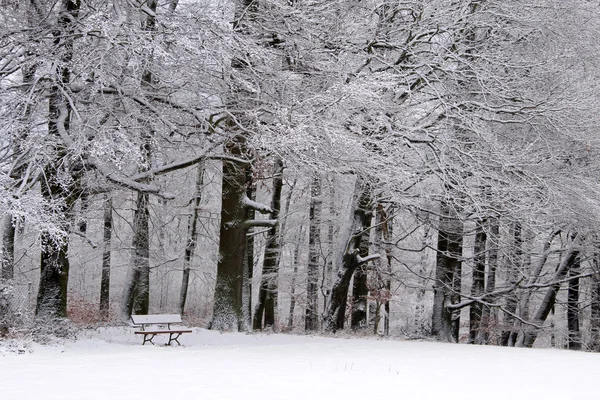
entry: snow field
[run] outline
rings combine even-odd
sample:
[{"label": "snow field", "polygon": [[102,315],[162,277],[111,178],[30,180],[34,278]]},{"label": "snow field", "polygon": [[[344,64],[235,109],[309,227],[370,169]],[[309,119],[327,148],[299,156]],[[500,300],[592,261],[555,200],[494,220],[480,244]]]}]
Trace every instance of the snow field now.
[{"label": "snow field", "polygon": [[[579,399],[600,399],[595,379],[600,368],[600,354],[544,349],[519,349],[391,340],[330,338],[286,335],[248,335],[240,333],[220,333],[198,329],[181,337],[182,347],[141,346],[141,338],[130,329],[111,328],[87,333],[80,340],[49,347],[36,346],[33,353],[20,354],[8,353],[0,357],[0,400],[51,399],[95,400],[104,399],[292,399],[400,399],[404,400],[439,399],[481,400],[560,399],[575,396]],[[155,342],[161,344],[164,337],[156,337]]]}]

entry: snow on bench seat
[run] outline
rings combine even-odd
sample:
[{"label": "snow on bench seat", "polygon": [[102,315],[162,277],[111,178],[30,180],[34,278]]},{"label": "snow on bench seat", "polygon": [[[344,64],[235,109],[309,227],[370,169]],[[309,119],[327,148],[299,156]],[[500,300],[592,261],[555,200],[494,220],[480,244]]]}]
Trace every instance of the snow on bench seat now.
[{"label": "snow on bench seat", "polygon": [[[167,345],[170,345],[174,341],[181,345],[178,339],[182,333],[191,333],[193,330],[182,328],[171,328],[171,324],[181,324],[182,320],[180,314],[156,314],[152,315],[132,315],[131,319],[135,327],[141,330],[133,332],[136,334],[144,334],[143,346],[147,342],[154,344],[152,340],[156,335],[165,334],[169,334],[169,340]],[[167,325],[167,329],[149,330],[146,328],[153,325]]]}]

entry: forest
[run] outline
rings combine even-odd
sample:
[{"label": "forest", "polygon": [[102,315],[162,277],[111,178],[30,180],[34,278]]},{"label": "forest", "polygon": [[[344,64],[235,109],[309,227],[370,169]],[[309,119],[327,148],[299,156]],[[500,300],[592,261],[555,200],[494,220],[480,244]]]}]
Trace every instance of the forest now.
[{"label": "forest", "polygon": [[220,331],[263,331],[426,338],[473,344],[600,351],[600,141],[597,133],[600,120],[600,6],[584,0],[161,0],[0,0],[0,212],[1,222],[0,337],[68,321],[119,325],[133,314],[182,313],[188,324]]}]

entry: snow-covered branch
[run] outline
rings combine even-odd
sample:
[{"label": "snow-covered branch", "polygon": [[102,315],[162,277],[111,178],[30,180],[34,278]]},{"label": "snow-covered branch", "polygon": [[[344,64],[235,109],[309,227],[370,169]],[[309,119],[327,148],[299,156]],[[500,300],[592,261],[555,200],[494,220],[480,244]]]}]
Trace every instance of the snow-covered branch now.
[{"label": "snow-covered branch", "polygon": [[244,221],[244,227],[248,228],[253,227],[273,227],[277,225],[278,224],[278,220],[272,219],[255,219],[253,220],[248,220]]},{"label": "snow-covered branch", "polygon": [[264,214],[271,213],[274,211],[268,206],[261,203],[259,203],[250,199],[246,196],[242,199],[242,205],[247,208],[251,208]]}]

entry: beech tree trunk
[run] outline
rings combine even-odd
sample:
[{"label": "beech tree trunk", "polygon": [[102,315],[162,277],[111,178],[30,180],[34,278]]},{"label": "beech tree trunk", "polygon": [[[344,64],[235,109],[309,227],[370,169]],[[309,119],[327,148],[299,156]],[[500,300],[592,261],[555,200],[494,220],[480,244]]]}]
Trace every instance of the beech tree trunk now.
[{"label": "beech tree trunk", "polygon": [[[499,221],[496,217],[492,217],[488,220],[489,234],[486,243],[486,248],[488,256],[488,268],[486,278],[485,294],[489,294],[495,292],[496,273],[498,265],[499,229]],[[495,315],[492,309],[489,305],[483,304],[481,322],[481,328],[476,340],[476,344],[489,344],[492,330],[495,326]],[[484,298],[487,303],[493,303],[496,299],[490,295],[486,295]]]},{"label": "beech tree trunk", "polygon": [[[486,255],[485,248],[487,237],[485,230],[485,220],[477,221],[474,247],[473,272],[471,292],[471,297],[481,297],[485,290],[485,263]],[[469,334],[468,343],[475,344],[477,337],[481,334],[482,326],[483,303],[479,302],[475,302],[470,306],[469,315]]]},{"label": "beech tree trunk", "polygon": [[321,242],[320,232],[321,228],[321,214],[322,200],[321,179],[319,175],[315,173],[312,180],[310,190],[311,194],[311,198],[309,214],[309,249],[307,275],[307,299],[305,315],[305,331],[314,331],[319,329],[318,294],[319,260],[320,260]]},{"label": "beech tree trunk", "polygon": [[2,247],[0,256],[1,268],[1,273],[0,277],[5,280],[12,280],[14,277],[14,256],[15,236],[16,230],[14,224],[12,215],[9,214],[4,217],[2,229]]},{"label": "beech tree trunk", "polygon": [[579,320],[579,305],[580,283],[578,276],[580,273],[580,263],[579,259],[576,259],[573,265],[570,269],[568,275],[570,279],[568,283],[567,317],[568,339],[568,348],[572,350],[581,350],[581,336]]},{"label": "beech tree trunk", "polygon": [[[246,184],[248,164],[230,160],[223,160],[222,185],[222,199],[219,244],[219,251],[212,321],[210,327],[216,330],[239,330],[244,328],[244,322],[242,304],[244,268],[246,253],[246,235],[247,229],[244,224],[246,212],[243,202],[246,195]],[[245,139],[241,134],[225,144],[226,154],[238,158],[244,157],[247,151]]]},{"label": "beech tree trunk", "polygon": [[100,314],[103,319],[108,318],[110,304],[109,300],[110,296],[110,283],[111,261],[111,243],[113,223],[112,210],[112,197],[108,194],[105,200],[103,222],[103,245],[102,266],[100,292]]},{"label": "beech tree trunk", "polygon": [[[299,239],[295,245],[293,255],[293,270],[291,282],[290,295],[290,305],[288,317],[287,326],[288,331],[293,330],[294,318],[294,314],[296,302],[296,283],[298,271],[300,260],[300,239]],[[299,238],[303,237],[300,233]]]},{"label": "beech tree trunk", "polygon": [[[246,231],[246,246],[243,269],[242,303],[243,317],[243,331],[251,331],[252,327],[252,301],[253,281],[255,262],[255,252],[253,228],[249,227]],[[256,201],[256,186],[253,180],[252,166],[246,169],[246,195],[251,201]],[[246,210],[246,220],[253,220],[256,215],[255,209],[248,207]]]},{"label": "beech tree trunk", "polygon": [[594,273],[591,278],[591,286],[590,290],[591,302],[590,337],[588,346],[592,351],[599,352],[600,350],[600,254],[596,252],[593,257],[592,264],[593,262],[593,271]]},{"label": "beech tree trunk", "polygon": [[190,216],[188,224],[188,237],[184,251],[183,270],[182,281],[178,306],[178,310],[180,314],[184,314],[189,284],[189,280],[191,268],[191,264],[194,254],[197,242],[198,233],[197,225],[200,209],[200,205],[202,198],[202,190],[204,175],[204,162],[200,162],[197,167],[197,177],[195,187],[195,193],[193,201],[192,213]]},{"label": "beech tree trunk", "polygon": [[[276,322],[277,308],[279,261],[281,250],[278,226],[276,225],[268,229],[264,255],[260,289],[253,324],[254,329],[261,329],[275,326]],[[281,206],[281,196],[283,185],[283,162],[279,157],[275,161],[273,181],[273,191],[271,205],[272,212],[269,219],[278,220]]]},{"label": "beech tree trunk", "polygon": [[455,328],[459,323],[456,312],[448,309],[448,305],[456,302],[456,291],[460,294],[455,274],[459,274],[462,255],[463,225],[459,218],[458,213],[446,202],[441,203],[436,262],[432,327],[432,335],[443,341],[454,342],[458,341],[458,333]]},{"label": "beech tree trunk", "polygon": [[341,258],[340,266],[334,283],[332,287],[330,298],[328,302],[328,308],[325,314],[324,327],[326,331],[334,332],[344,328],[347,299],[350,282],[354,273],[358,267],[370,261],[359,255],[360,249],[360,244],[364,237],[369,235],[367,219],[367,214],[371,208],[371,197],[370,188],[359,176],[355,185],[353,200],[352,223],[352,227],[349,233],[345,248]]},{"label": "beech tree trunk", "polygon": [[[48,134],[53,153],[53,159],[45,166],[40,187],[42,196],[50,202],[61,204],[57,212],[65,218],[62,225],[63,237],[57,237],[44,230],[41,235],[41,254],[40,261],[41,273],[37,299],[36,314],[37,318],[62,318],[67,316],[67,289],[70,265],[68,257],[70,222],[80,179],[80,174],[67,169],[69,165],[68,143],[64,143],[64,137],[69,135],[70,127],[71,105],[64,95],[62,87],[69,85],[71,78],[70,66],[72,62],[75,36],[75,29],[81,4],[80,0],[63,0],[59,11],[57,29],[53,32],[55,48],[61,51],[60,59],[61,65],[55,72],[58,82],[50,88],[48,102]],[[70,176],[65,180],[64,175]]]},{"label": "beech tree trunk", "polygon": [[[361,266],[356,269],[354,275],[352,297],[351,329],[356,330],[368,325],[367,315],[368,307],[368,296],[369,292],[367,284],[368,274],[367,270],[365,266]],[[364,214],[363,229],[367,231],[362,234],[359,244],[359,257],[365,257],[369,254],[370,236],[370,228],[372,223],[373,211],[373,206],[370,193],[366,194],[367,188],[363,193],[364,197],[361,204]]]},{"label": "beech tree trunk", "polygon": [[[556,297],[561,285],[560,280],[564,279],[570,269],[575,263],[579,254],[578,241],[576,237],[574,237],[573,242],[560,263],[557,268],[554,278],[555,283],[547,289],[546,293],[533,318],[533,322],[535,325],[542,326],[555,305]],[[523,347],[532,347],[538,335],[538,330],[532,327],[524,332]]]},{"label": "beech tree trunk", "polygon": [[[520,222],[515,222],[512,228],[513,246],[513,255],[509,257],[508,274],[508,284],[514,287],[519,277],[522,273],[523,261],[522,236],[522,230]],[[512,329],[515,324],[515,315],[517,311],[518,299],[516,290],[514,290],[506,296],[506,302],[503,323],[505,329],[501,333],[500,344],[503,346],[514,346],[516,342],[518,332]]]}]

